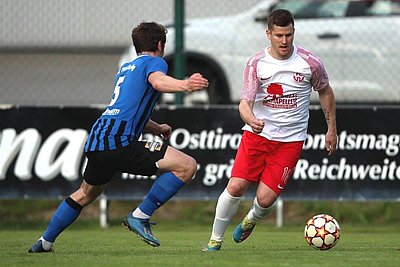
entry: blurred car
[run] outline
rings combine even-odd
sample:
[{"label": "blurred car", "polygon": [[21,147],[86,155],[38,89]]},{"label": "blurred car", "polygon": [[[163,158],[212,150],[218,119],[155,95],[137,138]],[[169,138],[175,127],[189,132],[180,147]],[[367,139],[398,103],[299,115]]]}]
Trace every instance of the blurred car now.
[{"label": "blurred car", "polygon": [[[202,72],[209,80],[211,85],[207,91],[189,94],[185,98],[185,102],[194,103],[224,104],[237,103],[240,99],[240,94],[242,87],[242,73],[246,60],[259,50],[269,44],[265,33],[267,16],[273,9],[282,8],[290,10],[295,18],[295,44],[310,50],[322,59],[327,70],[338,103],[400,103],[400,50],[397,46],[400,42],[400,2],[386,0],[364,1],[352,1],[346,0],[332,1],[310,0],[297,0],[295,1],[261,1],[252,8],[241,13],[231,16],[194,19],[185,22],[184,41],[186,64],[186,73]],[[174,40],[175,30],[171,25],[168,29],[165,57],[170,66],[169,73],[173,74]],[[136,55],[132,46],[121,58],[120,64],[133,59]],[[312,102],[317,101],[318,94],[312,94]],[[164,98],[165,102],[172,101],[171,95]]]}]

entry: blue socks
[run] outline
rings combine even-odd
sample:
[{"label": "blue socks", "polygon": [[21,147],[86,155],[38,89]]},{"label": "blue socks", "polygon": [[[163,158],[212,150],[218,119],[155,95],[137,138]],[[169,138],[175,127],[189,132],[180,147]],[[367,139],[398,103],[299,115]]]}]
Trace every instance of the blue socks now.
[{"label": "blue socks", "polygon": [[159,176],[151,188],[149,192],[143,201],[139,206],[139,209],[149,216],[151,216],[154,212],[157,209],[175,195],[179,190],[179,189],[186,184],[178,178],[171,172],[166,172]]},{"label": "blue socks", "polygon": [[74,222],[79,215],[83,207],[76,202],[71,198],[69,197],[63,201],[59,206],[55,212],[46,230],[43,235],[43,238],[47,241],[54,242],[58,235],[69,226]]},{"label": "blue socks", "polygon": [[[154,213],[155,210],[174,196],[185,183],[178,178],[171,172],[166,172],[159,176],[157,180],[155,181],[148,194],[140,205],[139,207],[141,211],[150,216]],[[72,198],[68,197],[59,205],[52,218],[43,235],[43,238],[47,241],[53,243],[60,233],[62,232],[76,220],[80,213],[83,207],[73,200]]]}]

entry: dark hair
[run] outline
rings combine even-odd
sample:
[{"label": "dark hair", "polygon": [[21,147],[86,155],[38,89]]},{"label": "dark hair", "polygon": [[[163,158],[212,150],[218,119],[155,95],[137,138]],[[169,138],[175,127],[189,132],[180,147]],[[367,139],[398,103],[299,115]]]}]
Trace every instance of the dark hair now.
[{"label": "dark hair", "polygon": [[291,12],[285,9],[276,9],[272,11],[268,17],[268,29],[271,30],[272,30],[274,25],[280,26],[283,27],[288,26],[291,24],[292,24],[294,28],[294,20],[293,16]]},{"label": "dark hair", "polygon": [[132,38],[133,44],[137,53],[146,52],[157,52],[157,45],[160,40],[164,48],[166,41],[166,35],[167,31],[164,26],[155,22],[142,22],[132,30]]}]

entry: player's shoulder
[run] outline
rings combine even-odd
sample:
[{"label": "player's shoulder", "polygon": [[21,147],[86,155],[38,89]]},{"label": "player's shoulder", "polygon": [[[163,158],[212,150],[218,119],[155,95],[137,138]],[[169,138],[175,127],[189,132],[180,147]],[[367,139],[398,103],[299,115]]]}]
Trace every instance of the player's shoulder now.
[{"label": "player's shoulder", "polygon": [[148,64],[149,64],[162,68],[162,69],[167,68],[168,65],[164,58],[160,57],[153,56],[149,56],[147,59]]},{"label": "player's shoulder", "polygon": [[252,65],[257,64],[258,61],[262,58],[266,56],[266,48],[263,48],[259,50],[248,59],[247,63],[248,65]]},{"label": "player's shoulder", "polygon": [[136,65],[134,64],[134,60],[132,61],[126,62],[120,66],[119,70],[118,71],[118,75],[120,75],[122,73],[126,73],[128,71],[132,71],[136,69]]},{"label": "player's shoulder", "polygon": [[133,62],[137,67],[142,68],[153,71],[158,70],[162,71],[166,73],[168,69],[168,65],[166,61],[161,57],[152,56],[148,55],[141,55],[136,58]]},{"label": "player's shoulder", "polygon": [[302,58],[306,60],[314,60],[321,61],[319,57],[314,53],[312,51],[300,46],[296,46],[296,51],[297,55],[298,55]]},{"label": "player's shoulder", "polygon": [[309,65],[313,68],[323,69],[324,67],[322,60],[320,59],[318,55],[317,55],[312,52],[311,51],[299,46],[296,46],[296,51],[297,55],[301,58]]},{"label": "player's shoulder", "polygon": [[161,57],[153,56],[145,54],[144,54],[136,57],[133,61],[134,63],[139,64],[146,64],[150,62],[152,63],[165,62],[165,60]]}]

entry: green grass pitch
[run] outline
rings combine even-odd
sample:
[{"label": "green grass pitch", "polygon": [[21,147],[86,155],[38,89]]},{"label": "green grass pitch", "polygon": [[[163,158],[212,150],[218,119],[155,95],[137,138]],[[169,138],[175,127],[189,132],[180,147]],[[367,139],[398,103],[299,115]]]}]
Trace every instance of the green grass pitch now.
[{"label": "green grass pitch", "polygon": [[237,244],[230,238],[234,225],[229,227],[221,251],[210,253],[200,251],[209,238],[211,225],[203,226],[186,223],[179,225],[161,222],[153,228],[154,234],[161,240],[161,246],[157,248],[150,247],[144,243],[131,232],[121,226],[114,224],[109,229],[100,229],[95,223],[90,227],[81,228],[72,226],[59,237],[54,247],[55,253],[35,254],[28,254],[27,250],[41,234],[41,230],[0,230],[0,266],[66,266],[70,267],[87,266],[155,266],[159,267],[170,266],[232,266],[314,266],[318,267],[339,266],[400,266],[400,225],[384,226],[351,226],[341,225],[342,233],[340,240],[335,247],[327,251],[319,251],[309,247],[303,236],[303,226],[285,226],[281,228],[264,224],[257,225],[252,235],[241,244]]}]

